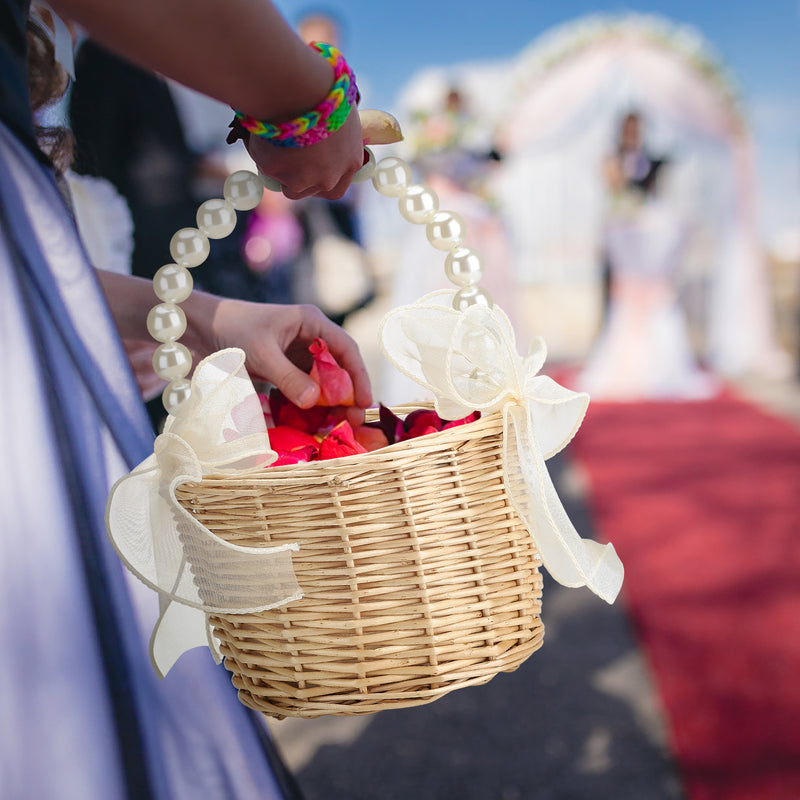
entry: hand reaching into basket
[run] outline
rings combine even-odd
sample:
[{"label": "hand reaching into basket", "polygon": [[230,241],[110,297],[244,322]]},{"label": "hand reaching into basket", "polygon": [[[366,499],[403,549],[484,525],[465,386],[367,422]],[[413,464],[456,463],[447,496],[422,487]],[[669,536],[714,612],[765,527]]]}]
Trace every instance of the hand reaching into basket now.
[{"label": "hand reaching into basket", "polygon": [[320,402],[320,384],[311,376],[312,358],[308,347],[317,339],[325,340],[338,364],[350,375],[353,387],[352,405],[346,408],[345,415],[354,425],[363,421],[364,411],[372,402],[371,388],[368,373],[356,343],[343,329],[331,321],[316,307],[304,305],[281,306],[223,299],[219,301],[214,315],[211,332],[214,338],[208,352],[231,346],[245,350],[247,370],[253,379],[270,382],[293,403],[301,408],[311,408]]},{"label": "hand reaching into basket", "polygon": [[389,445],[472,422],[480,418],[480,412],[474,412],[460,420],[450,421],[442,419],[432,408],[419,408],[402,417],[381,403],[378,419],[362,424],[354,424],[346,413],[355,403],[353,382],[348,372],[339,365],[323,339],[315,339],[308,349],[313,360],[309,376],[320,388],[319,398],[312,408],[301,408],[291,402],[277,387],[259,397],[267,424],[270,446],[278,455],[278,459],[269,465],[274,467],[362,454],[380,449]]},{"label": "hand reaching into basket", "polygon": [[[371,388],[367,370],[357,345],[349,335],[314,306],[264,304],[224,298],[194,290],[182,305],[186,318],[186,331],[182,340],[189,349],[195,362],[224,347],[239,347],[245,352],[247,368],[253,379],[269,382],[281,390],[289,400],[302,408],[311,408],[320,400],[320,387],[309,374],[312,362],[308,347],[317,338],[326,341],[334,358],[349,374],[353,384],[353,405],[346,409],[344,416],[356,425],[363,421],[364,410],[372,404]],[[162,379],[156,387],[151,356],[158,343],[149,338],[145,322],[147,309],[153,302],[153,283],[146,279],[99,270],[98,274],[121,337],[130,355],[139,354],[131,361],[141,388],[148,387],[152,396],[165,385]]]}]

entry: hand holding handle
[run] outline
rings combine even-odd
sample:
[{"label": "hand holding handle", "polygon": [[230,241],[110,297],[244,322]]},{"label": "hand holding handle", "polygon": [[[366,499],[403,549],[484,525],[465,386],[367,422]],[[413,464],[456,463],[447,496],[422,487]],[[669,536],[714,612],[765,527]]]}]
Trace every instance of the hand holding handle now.
[{"label": "hand holding handle", "polygon": [[[359,183],[365,181],[371,176],[375,163],[375,158],[370,148],[365,145],[378,144],[389,144],[401,141],[403,137],[398,121],[389,113],[373,109],[361,109],[359,113],[363,140],[365,147],[365,159],[364,164],[352,178],[352,183]],[[274,178],[261,174],[261,179],[266,189],[276,192],[282,192],[282,185]]]}]

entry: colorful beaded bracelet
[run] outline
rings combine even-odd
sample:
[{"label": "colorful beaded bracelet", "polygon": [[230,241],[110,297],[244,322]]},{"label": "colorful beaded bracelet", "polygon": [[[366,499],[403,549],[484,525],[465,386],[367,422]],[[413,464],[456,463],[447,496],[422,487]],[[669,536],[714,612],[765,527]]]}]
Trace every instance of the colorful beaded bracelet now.
[{"label": "colorful beaded bracelet", "polygon": [[235,110],[236,119],[247,131],[266,139],[276,146],[297,148],[309,146],[325,139],[342,126],[347,118],[352,108],[358,102],[358,92],[354,75],[340,51],[332,45],[316,42],[309,45],[321,54],[334,67],[334,84],[328,96],[312,110],[288,122],[276,124],[261,121]]}]

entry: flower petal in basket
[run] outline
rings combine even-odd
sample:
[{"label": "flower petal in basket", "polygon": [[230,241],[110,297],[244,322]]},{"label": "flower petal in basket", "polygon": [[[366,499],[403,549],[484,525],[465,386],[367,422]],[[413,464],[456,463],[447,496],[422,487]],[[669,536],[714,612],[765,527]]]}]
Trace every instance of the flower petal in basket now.
[{"label": "flower petal in basket", "polygon": [[580,537],[564,510],[544,462],[570,442],[583,420],[589,399],[587,394],[569,391],[551,379],[537,374],[545,362],[546,350],[543,340],[535,339],[528,357],[518,355],[512,325],[501,309],[475,305],[459,311],[453,308],[454,291],[440,291],[428,295],[411,305],[392,310],[383,319],[379,333],[381,347],[387,359],[401,371],[434,393],[437,412],[443,416],[460,417],[472,410],[502,411],[504,422],[504,485],[514,506],[534,540],[547,569],[555,579],[566,586],[586,586],[608,602],[613,602],[621,586],[624,570],[611,544],[603,545]]},{"label": "flower petal in basket", "polygon": [[175,489],[189,482],[197,482],[210,473],[240,473],[260,468],[274,460],[260,403],[244,368],[244,353],[234,348],[213,354],[198,365],[193,378],[191,396],[166,423],[164,431],[155,441],[154,453],[113,486],[106,508],[106,530],[120,558],[134,575],[160,595],[161,615],[151,638],[151,658],[158,674],[164,675],[182,652],[204,644],[215,649],[205,621],[209,613],[250,613],[275,607],[302,597],[292,566],[291,553],[298,545],[289,544],[278,547],[243,547],[217,537],[176,500]]}]

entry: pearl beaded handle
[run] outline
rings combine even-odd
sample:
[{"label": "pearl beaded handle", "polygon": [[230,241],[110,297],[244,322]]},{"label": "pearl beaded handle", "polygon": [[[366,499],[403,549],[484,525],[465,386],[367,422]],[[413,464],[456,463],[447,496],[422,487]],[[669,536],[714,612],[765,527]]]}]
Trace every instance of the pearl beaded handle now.
[{"label": "pearl beaded handle", "polygon": [[[162,394],[162,402],[168,413],[174,414],[191,394],[191,383],[187,378],[192,366],[191,352],[177,340],[184,334],[187,324],[185,315],[179,304],[189,297],[193,288],[191,269],[203,263],[210,253],[210,240],[227,237],[236,227],[236,211],[250,211],[260,203],[265,188],[280,192],[281,186],[272,178],[241,170],[230,175],[223,185],[223,199],[210,199],[200,205],[196,215],[197,227],[179,229],[170,240],[170,253],[175,262],[160,267],[153,279],[154,291],[160,302],[149,311],[146,325],[151,336],[160,343],[153,356],[153,366],[157,375],[168,383]],[[381,195],[398,198],[399,211],[406,220],[414,224],[425,225],[427,238],[433,247],[446,253],[444,267],[447,278],[458,288],[452,305],[459,311],[476,304],[491,307],[492,301],[487,292],[477,285],[483,274],[483,263],[478,253],[462,244],[466,231],[465,220],[455,212],[439,209],[439,198],[433,189],[421,183],[412,183],[412,171],[407,162],[396,156],[385,157],[377,164],[370,148],[365,147],[368,159],[354,177],[352,182],[362,182],[371,178],[374,187]]]}]

